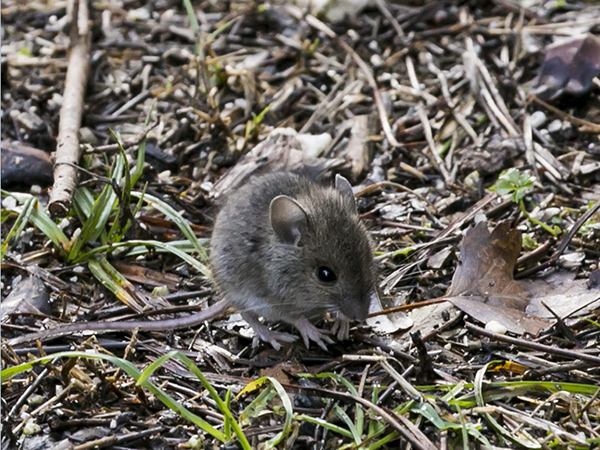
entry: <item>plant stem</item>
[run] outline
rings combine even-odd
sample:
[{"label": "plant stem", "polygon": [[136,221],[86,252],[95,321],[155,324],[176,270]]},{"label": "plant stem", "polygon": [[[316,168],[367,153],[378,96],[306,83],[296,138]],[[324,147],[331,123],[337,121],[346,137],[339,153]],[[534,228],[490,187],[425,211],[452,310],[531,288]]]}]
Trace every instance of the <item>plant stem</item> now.
[{"label": "plant stem", "polygon": [[553,229],[547,225],[536,219],[531,216],[530,215],[525,208],[523,200],[521,200],[523,199],[519,200],[519,205],[523,213],[528,220],[533,223],[540,226],[549,233],[553,236],[555,237],[557,236],[557,232]]}]

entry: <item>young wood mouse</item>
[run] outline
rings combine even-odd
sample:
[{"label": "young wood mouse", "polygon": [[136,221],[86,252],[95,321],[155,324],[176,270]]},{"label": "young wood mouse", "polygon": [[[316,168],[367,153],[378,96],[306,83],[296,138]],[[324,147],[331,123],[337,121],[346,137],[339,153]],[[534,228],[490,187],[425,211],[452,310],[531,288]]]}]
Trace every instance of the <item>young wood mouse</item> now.
[{"label": "young wood mouse", "polygon": [[320,185],[304,177],[288,172],[279,172],[256,177],[231,194],[217,217],[211,241],[211,262],[214,278],[226,301],[240,311],[243,317],[252,327],[259,338],[279,349],[279,341],[291,341],[296,337],[286,333],[272,331],[257,319],[261,316],[267,321],[282,321],[293,325],[301,334],[307,347],[312,340],[323,348],[330,339],[312,324],[329,312],[338,317],[337,329],[339,338],[347,337],[349,319],[363,320],[367,317],[374,280],[372,252],[368,235],[357,213],[354,196],[349,182],[338,174],[334,187]]},{"label": "young wood mouse", "polygon": [[217,217],[211,241],[211,264],[215,281],[223,297],[220,301],[201,312],[181,318],[151,321],[96,322],[72,324],[18,337],[9,341],[12,345],[32,340],[58,336],[83,331],[151,330],[181,329],[191,327],[224,313],[229,305],[238,309],[260,338],[279,350],[281,341],[289,342],[297,339],[294,335],[270,330],[258,317],[263,317],[267,322],[281,321],[291,324],[299,330],[307,347],[311,340],[323,348],[332,340],[312,324],[329,312],[338,318],[333,330],[341,340],[348,337],[349,320],[364,320],[368,314],[370,299],[375,280],[370,242],[366,231],[359,219],[351,186],[346,179],[337,175],[334,187],[318,184],[304,177],[288,172],[278,172],[256,177],[229,195]]}]

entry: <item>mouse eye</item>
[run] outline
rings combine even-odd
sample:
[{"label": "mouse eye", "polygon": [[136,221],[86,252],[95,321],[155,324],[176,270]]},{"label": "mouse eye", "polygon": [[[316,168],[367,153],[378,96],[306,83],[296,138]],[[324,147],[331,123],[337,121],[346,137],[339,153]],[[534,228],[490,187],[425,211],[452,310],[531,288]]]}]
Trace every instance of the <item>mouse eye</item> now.
[{"label": "mouse eye", "polygon": [[321,283],[329,285],[334,284],[337,280],[337,276],[334,271],[330,268],[326,266],[321,266],[317,268],[316,274],[318,279]]}]

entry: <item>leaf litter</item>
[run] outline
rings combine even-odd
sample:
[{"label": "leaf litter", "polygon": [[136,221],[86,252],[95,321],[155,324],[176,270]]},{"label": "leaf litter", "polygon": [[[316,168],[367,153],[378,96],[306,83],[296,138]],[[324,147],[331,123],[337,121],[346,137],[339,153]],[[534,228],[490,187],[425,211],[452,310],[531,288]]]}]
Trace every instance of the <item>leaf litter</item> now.
[{"label": "leaf litter", "polygon": [[[3,335],[21,336],[54,322],[128,319],[134,309],[146,316],[196,311],[213,296],[203,268],[195,236],[205,244],[221,196],[256,172],[307,166],[316,177],[341,172],[353,181],[360,213],[374,239],[380,290],[367,325],[356,325],[350,342],[333,344],[327,352],[290,345],[279,352],[265,346],[252,349],[250,331],[232,315],[189,331],[121,333],[91,337],[70,336],[28,347],[3,346],[3,445],[59,449],[60,445],[152,447],[227,445],[233,439],[243,448],[268,448],[286,442],[286,448],[395,448],[410,445],[415,448],[592,448],[598,441],[599,328],[597,284],[599,241],[598,214],[600,159],[597,70],[598,5],[578,1],[565,4],[490,2],[361,2],[340,21],[340,1],[313,16],[295,5],[273,2],[165,2],[113,2],[89,5],[92,28],[90,78],[85,92],[83,122],[78,134],[82,159],[74,211],[61,221],[48,217],[47,157],[33,175],[16,157],[2,166],[32,194],[2,176],[3,300],[30,274],[46,286],[51,311],[45,319],[27,304],[3,323]],[[42,155],[55,151],[70,44],[69,8],[62,2],[2,2],[2,148]],[[55,354],[75,346],[102,357],[71,353],[30,371],[31,354]],[[130,383],[147,367],[152,367],[152,385]],[[196,361],[200,374],[182,358],[168,352],[172,347]],[[128,187],[126,163],[139,183]],[[486,192],[502,178],[506,191]],[[111,134],[114,130],[126,152],[122,155]],[[258,390],[235,399],[249,385]],[[85,229],[96,203],[99,213]],[[542,86],[548,95],[532,96]],[[109,184],[104,202],[98,194]],[[30,300],[21,292],[16,303]]]}]

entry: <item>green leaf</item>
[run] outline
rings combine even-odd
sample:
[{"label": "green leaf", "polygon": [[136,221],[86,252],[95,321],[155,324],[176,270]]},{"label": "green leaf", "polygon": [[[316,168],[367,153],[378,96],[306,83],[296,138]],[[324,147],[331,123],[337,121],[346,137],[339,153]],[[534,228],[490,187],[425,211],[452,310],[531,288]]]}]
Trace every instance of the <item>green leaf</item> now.
[{"label": "green leaf", "polygon": [[[29,194],[15,193],[10,193],[2,190],[2,195],[14,197],[20,203],[25,204],[33,199],[34,205],[29,213],[28,220],[44,234],[48,238],[52,241],[56,248],[66,255],[67,252],[71,245],[69,240],[63,232],[51,218],[47,210],[39,203],[35,197]],[[23,211],[23,206],[17,206],[6,210],[20,215]],[[5,241],[9,240],[5,236]]]}]

